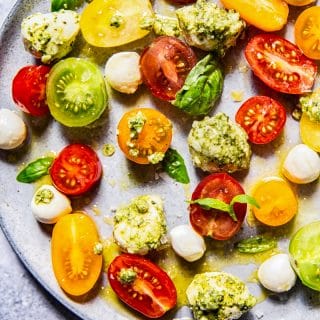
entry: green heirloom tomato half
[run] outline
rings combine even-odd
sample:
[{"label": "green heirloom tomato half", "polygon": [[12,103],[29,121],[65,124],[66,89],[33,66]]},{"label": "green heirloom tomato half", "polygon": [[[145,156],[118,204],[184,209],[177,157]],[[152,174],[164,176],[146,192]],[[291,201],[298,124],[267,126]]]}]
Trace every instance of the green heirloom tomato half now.
[{"label": "green heirloom tomato half", "polygon": [[62,124],[69,127],[79,127],[86,126],[99,118],[106,108],[108,99],[106,87],[104,79],[97,65],[84,59],[76,58],[68,58],[57,63],[52,69],[49,74],[46,90],[48,106],[53,117]]},{"label": "green heirloom tomato half", "polygon": [[319,248],[320,242],[320,221],[316,221],[305,226],[298,230],[292,238],[290,242],[289,251],[291,255],[292,259],[292,264],[296,272],[303,284],[310,288],[320,292],[320,252]]}]

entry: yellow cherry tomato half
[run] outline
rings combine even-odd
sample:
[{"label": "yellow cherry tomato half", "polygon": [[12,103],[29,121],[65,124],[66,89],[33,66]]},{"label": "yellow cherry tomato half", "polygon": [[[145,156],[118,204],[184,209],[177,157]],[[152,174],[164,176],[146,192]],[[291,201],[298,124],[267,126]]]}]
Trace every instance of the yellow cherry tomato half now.
[{"label": "yellow cherry tomato half", "polygon": [[97,251],[99,248],[99,236],[95,224],[91,218],[82,212],[77,212],[61,217],[54,227],[52,235],[51,250],[52,263],[55,276],[61,288],[68,294],[72,296],[80,296],[85,294],[93,288],[97,281],[100,275],[102,267],[102,255]]},{"label": "yellow cherry tomato half", "polygon": [[149,108],[138,108],[126,112],[121,119],[118,125],[118,144],[128,159],[139,164],[143,164],[156,163],[162,160],[160,154],[164,155],[171,143],[172,137],[172,124],[168,118],[157,110]]},{"label": "yellow cherry tomato half", "polygon": [[269,226],[280,226],[285,224],[293,218],[297,212],[298,208],[298,203],[297,198],[290,186],[286,181],[278,177],[269,177],[260,181],[254,190],[252,195],[256,200],[259,204],[260,208],[253,207],[253,212],[255,217],[261,222]]},{"label": "yellow cherry tomato half", "polygon": [[93,0],[84,10],[80,19],[80,26],[83,36],[88,43],[97,47],[114,47],[126,44],[144,37],[151,31],[144,27],[153,16],[152,8],[149,0]]},{"label": "yellow cherry tomato half", "polygon": [[303,113],[300,122],[300,136],[303,143],[310,147],[312,149],[317,152],[320,152],[320,122],[311,121],[307,114]]},{"label": "yellow cherry tomato half", "polygon": [[287,22],[289,11],[287,3],[281,0],[221,0],[222,4],[227,8],[236,10],[245,21],[259,29],[263,30],[268,32],[275,31],[282,29]]},{"label": "yellow cherry tomato half", "polygon": [[303,52],[306,56],[312,59],[320,59],[320,6],[313,6],[303,11],[298,17],[296,21],[294,29],[295,37],[295,41],[297,45]]},{"label": "yellow cherry tomato half", "polygon": [[312,3],[316,1],[314,0],[286,0],[284,1],[293,6],[304,6]]}]

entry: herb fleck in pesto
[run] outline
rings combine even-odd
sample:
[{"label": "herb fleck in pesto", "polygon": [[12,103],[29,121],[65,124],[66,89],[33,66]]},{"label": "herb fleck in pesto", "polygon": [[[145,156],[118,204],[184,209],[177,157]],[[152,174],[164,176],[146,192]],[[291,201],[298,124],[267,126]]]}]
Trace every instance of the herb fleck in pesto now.
[{"label": "herb fleck in pesto", "polygon": [[103,245],[99,242],[95,243],[95,244],[93,248],[93,251],[95,255],[101,255],[103,251]]},{"label": "herb fleck in pesto", "polygon": [[130,130],[130,138],[133,139],[137,139],[139,134],[140,134],[144,126],[146,121],[146,117],[144,115],[140,110],[139,112],[128,120],[128,126]]},{"label": "herb fleck in pesto", "polygon": [[36,204],[41,204],[39,203],[48,204],[52,201],[53,197],[54,199],[54,194],[51,190],[47,189],[43,189],[39,191],[38,191],[35,196],[35,200]]},{"label": "herb fleck in pesto", "polygon": [[122,15],[119,13],[117,13],[113,15],[110,20],[110,26],[117,28],[118,28],[124,23],[124,19]]},{"label": "herb fleck in pesto", "polygon": [[103,155],[108,157],[112,156],[115,152],[115,148],[113,144],[104,144],[103,147],[102,151]]},{"label": "herb fleck in pesto", "polygon": [[132,283],[136,278],[137,274],[133,269],[134,268],[122,268],[119,273],[118,275],[118,279],[123,285]]}]

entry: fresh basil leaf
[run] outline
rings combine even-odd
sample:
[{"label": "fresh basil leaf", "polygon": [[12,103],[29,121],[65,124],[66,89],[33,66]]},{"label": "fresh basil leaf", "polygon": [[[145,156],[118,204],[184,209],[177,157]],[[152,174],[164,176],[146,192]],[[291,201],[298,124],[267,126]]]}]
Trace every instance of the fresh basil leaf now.
[{"label": "fresh basil leaf", "polygon": [[236,203],[245,203],[249,204],[258,208],[260,208],[260,206],[257,202],[252,196],[245,194],[240,194],[236,196],[235,196],[230,203],[231,207],[232,206]]},{"label": "fresh basil leaf", "polygon": [[16,179],[20,182],[29,183],[33,182],[37,180],[43,176],[48,174],[49,169],[51,166],[54,159],[53,157],[45,157],[43,158],[37,159],[36,161],[32,162],[25,167],[18,175]]},{"label": "fresh basil leaf", "polygon": [[83,1],[84,0],[51,0],[51,10],[52,12],[61,10],[62,9],[69,10],[73,10],[77,8],[82,5]]},{"label": "fresh basil leaf", "polygon": [[206,210],[215,209],[222,211],[223,211],[229,214],[231,218],[235,221],[237,221],[237,218],[234,212],[231,211],[231,206],[228,204],[220,200],[213,198],[201,198],[189,202],[192,204],[199,204],[202,208]]},{"label": "fresh basil leaf", "polygon": [[212,54],[209,54],[198,62],[192,69],[188,75],[182,88],[177,92],[175,100],[171,104],[194,116],[203,115],[207,115],[211,110],[214,104],[221,95],[223,87],[223,76],[216,60],[215,61]]},{"label": "fresh basil leaf", "polygon": [[254,236],[243,240],[237,243],[236,247],[239,252],[244,253],[258,253],[266,251],[274,248],[277,246],[277,242],[273,239],[267,238],[263,236],[259,235],[258,236]]},{"label": "fresh basil leaf", "polygon": [[184,160],[182,157],[176,150],[169,148],[166,153],[162,163],[164,168],[165,172],[167,172],[170,177],[174,179],[178,182],[185,184],[188,184],[190,181],[188,174],[187,169],[185,165]]}]

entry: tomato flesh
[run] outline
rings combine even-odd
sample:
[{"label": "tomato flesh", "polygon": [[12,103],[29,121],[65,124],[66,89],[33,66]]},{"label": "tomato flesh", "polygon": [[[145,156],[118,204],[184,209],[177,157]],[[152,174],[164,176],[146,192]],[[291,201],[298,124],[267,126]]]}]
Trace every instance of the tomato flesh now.
[{"label": "tomato flesh", "polygon": [[25,112],[33,116],[42,116],[48,114],[49,110],[46,101],[46,85],[50,67],[43,65],[35,66],[37,65],[29,65],[31,66],[26,66],[19,70],[13,80],[12,85],[12,94],[14,102]]},{"label": "tomato flesh", "polygon": [[257,144],[265,144],[271,142],[279,135],[285,124],[286,120],[286,110],[282,105],[270,97],[262,96],[257,96],[251,98],[244,102],[237,112],[236,117],[236,122],[242,126],[247,133],[250,142]]},{"label": "tomato flesh", "polygon": [[320,6],[315,6],[307,9],[302,12],[298,17],[295,24],[295,41],[297,45],[303,52],[308,58],[319,60],[320,58]]},{"label": "tomato flesh", "polygon": [[[159,318],[176,305],[177,299],[177,294],[176,289],[172,281],[166,272],[150,261],[137,255],[123,254],[114,259],[111,263],[108,269],[108,277],[110,285],[121,300],[129,306],[137,311],[150,318]],[[120,277],[121,270],[133,270],[136,274],[134,279],[129,283],[122,283]]]},{"label": "tomato flesh", "polygon": [[320,152],[320,122],[310,120],[309,116],[307,114],[303,113],[300,122],[300,136],[303,143],[310,147],[312,149],[317,152]]},{"label": "tomato flesh", "polygon": [[149,47],[145,48],[140,59],[140,64],[144,82],[148,87],[154,96],[160,99],[169,101],[174,100],[177,92],[181,89],[188,74],[195,65],[197,61],[196,55],[188,45],[176,38],[167,36],[162,36],[155,39]]},{"label": "tomato flesh", "polygon": [[92,219],[88,216],[80,212],[76,212],[60,218],[54,227],[52,235],[51,246],[51,254],[54,273],[59,284],[65,292],[73,296],[80,296],[85,294],[93,288],[97,281],[100,275],[102,266],[102,255],[95,254],[94,247],[99,241],[98,233],[95,225]]},{"label": "tomato flesh", "polygon": [[292,264],[296,272],[303,284],[312,289],[320,292],[320,280],[319,275],[320,255],[319,251],[320,239],[320,222],[316,221],[305,226],[298,230],[292,238],[290,242],[289,249],[293,262]]},{"label": "tomato flesh", "polygon": [[[243,222],[246,214],[247,204],[235,203],[234,210],[238,221],[235,221],[230,217],[228,213],[215,209],[207,210],[203,209],[199,204],[191,204],[189,209],[190,211],[190,221],[194,229],[200,234],[204,236],[209,236],[217,240],[227,240],[237,233]],[[226,173],[218,173],[216,174],[212,174],[203,179],[197,186],[192,195],[192,200],[204,198],[215,198],[229,204],[233,198],[237,195],[245,193],[242,187],[236,180]]]},{"label": "tomato flesh", "polygon": [[303,54],[298,47],[286,40],[276,35],[270,34],[260,34],[251,39],[245,49],[245,56],[254,74],[264,82],[268,86],[277,91],[290,94],[299,94],[310,91],[314,83],[317,70],[317,65]]},{"label": "tomato flesh", "polygon": [[80,144],[71,144],[63,149],[54,161],[50,170],[50,175],[54,185],[58,190],[67,195],[74,196],[80,195],[91,189],[99,180],[102,174],[102,165],[95,151],[86,145]]}]

